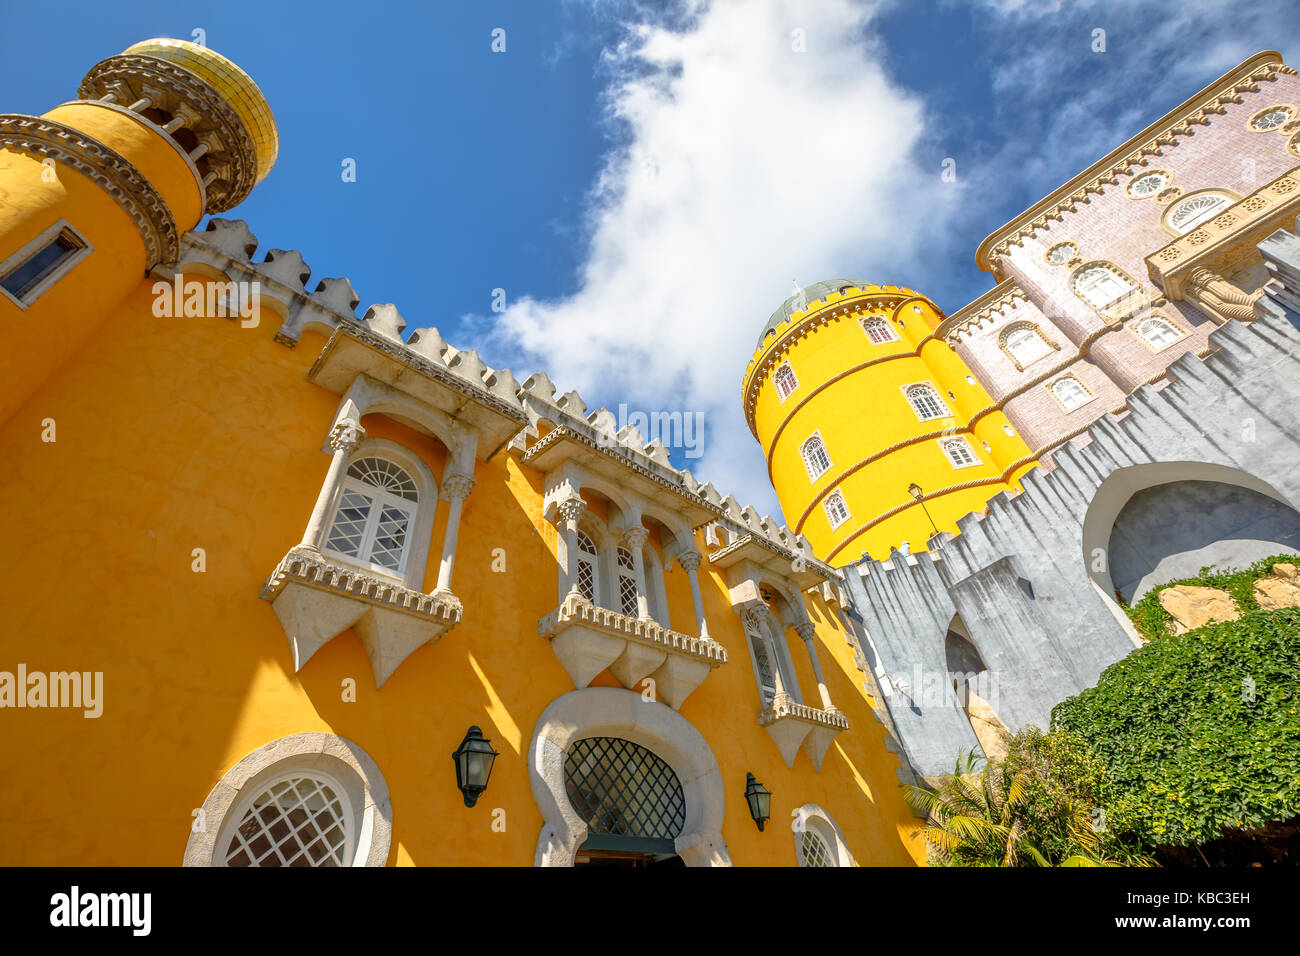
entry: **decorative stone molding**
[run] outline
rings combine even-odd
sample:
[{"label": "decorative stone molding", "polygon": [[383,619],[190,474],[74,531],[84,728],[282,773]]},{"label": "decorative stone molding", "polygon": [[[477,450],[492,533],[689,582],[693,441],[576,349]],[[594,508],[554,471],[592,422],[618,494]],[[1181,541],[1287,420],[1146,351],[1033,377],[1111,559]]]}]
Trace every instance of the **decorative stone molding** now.
[{"label": "decorative stone molding", "polygon": [[1149,163],[1149,157],[1163,155],[1166,147],[1177,145],[1179,139],[1193,133],[1194,127],[1208,125],[1213,116],[1225,113],[1227,105],[1242,102],[1242,93],[1259,91],[1259,83],[1275,80],[1280,73],[1294,75],[1296,71],[1282,63],[1277,53],[1269,52],[1252,57],[1167,115],[986,238],[976,252],[977,264],[1002,281],[1001,259],[1008,254],[1012,246],[1022,246],[1025,240],[1053,222],[1063,221],[1065,214],[1090,201],[1091,197]]},{"label": "decorative stone molding", "polygon": [[[1023,371],[1027,367],[1011,350],[1007,344],[1010,335],[1017,330],[1026,329],[1034,332],[1053,351],[1059,352],[1062,348],[1055,338],[1046,333],[1037,323],[1029,320],[1017,320],[1006,325],[998,335],[998,346],[1010,360],[1018,371]],[[1048,352],[1038,358],[1045,358]]]},{"label": "decorative stone molding", "polygon": [[294,672],[298,672],[319,648],[345,630],[353,628],[359,636],[372,666],[378,688],[412,652],[427,643],[433,643],[462,620],[461,602],[451,594],[428,595],[347,566],[324,555],[295,547],[285,556],[267,580],[260,597],[271,602],[290,643]]},{"label": "decorative stone molding", "polygon": [[134,54],[112,56],[95,65],[84,77],[77,95],[85,100],[97,100],[111,92],[123,106],[147,97],[153,106],[168,113],[186,118],[186,126],[207,149],[205,165],[213,177],[207,184],[205,212],[213,214],[229,210],[247,197],[256,181],[257,159],[253,139],[243,121],[220,93],[197,75],[159,58]]},{"label": "decorative stone molding", "polygon": [[452,474],[444,477],[442,484],[442,498],[448,502],[463,501],[470,495],[476,483],[475,479],[471,476],[462,474]]},{"label": "decorative stone molding", "polygon": [[344,786],[352,813],[355,839],[352,866],[382,867],[386,864],[390,851],[393,813],[388,786],[375,761],[358,744],[337,735],[316,732],[296,734],[275,740],[245,756],[214,785],[201,806],[203,828],[191,831],[182,865],[188,867],[224,866],[224,851],[239,820],[231,815],[245,804],[245,797],[255,798],[269,782],[287,770],[310,774],[314,770],[324,772]]},{"label": "decorative stone molding", "polygon": [[1292,169],[1230,206],[1224,207],[1220,214],[1175,239],[1145,259],[1152,282],[1162,289],[1168,298],[1175,301],[1189,298],[1188,285],[1197,270],[1213,264],[1215,259],[1239,246],[1256,243],[1279,228],[1293,228],[1300,211],[1300,170]]},{"label": "decorative stone molding", "polygon": [[618,737],[646,747],[671,766],[682,785],[687,817],[674,849],[688,866],[730,866],[730,854],[720,832],[726,809],[726,794],[720,769],[702,733],[675,711],[643,700],[640,694],[617,688],[595,687],[576,690],[554,700],[540,716],[529,747],[528,760],[531,788],[543,821],[535,853],[535,866],[572,867],[576,853],[588,836],[588,827],[568,799],[564,772],[565,756],[576,740],[600,736]]},{"label": "decorative stone molding", "polygon": [[577,688],[587,687],[594,678],[608,668],[624,687],[633,690],[648,676],[655,681],[655,696],[676,710],[713,670],[728,660],[725,648],[711,639],[688,636],[661,626],[655,621],[635,618],[594,605],[572,591],[557,609],[539,621],[539,633],[547,639]]},{"label": "decorative stone molding", "polygon": [[351,454],[366,436],[366,432],[359,422],[349,419],[344,419],[336,424],[331,430],[327,443],[331,451]]},{"label": "decorative stone molding", "polygon": [[684,551],[678,554],[678,561],[682,568],[688,572],[693,572],[697,570],[700,565],[702,558],[697,551],[692,550],[690,551]]},{"label": "decorative stone molding", "polygon": [[1014,279],[1007,279],[950,316],[935,329],[933,337],[943,340],[954,349],[962,337],[971,335],[987,322],[995,322],[1018,307],[1017,303],[1028,302],[1028,296]]},{"label": "decorative stone molding", "polygon": [[776,744],[788,767],[792,768],[800,748],[804,749],[816,770],[820,772],[826,752],[836,736],[849,727],[848,719],[836,709],[821,710],[796,702],[787,695],[777,697],[770,706],[759,713],[758,720]]},{"label": "decorative stone molding", "polygon": [[176,261],[180,246],[179,233],[171,211],[153,186],[131,163],[107,146],[75,129],[47,119],[15,114],[0,114],[0,147],[22,153],[41,160],[49,158],[92,180],[118,203],[134,223],[145,245],[147,270],[165,262]]}]

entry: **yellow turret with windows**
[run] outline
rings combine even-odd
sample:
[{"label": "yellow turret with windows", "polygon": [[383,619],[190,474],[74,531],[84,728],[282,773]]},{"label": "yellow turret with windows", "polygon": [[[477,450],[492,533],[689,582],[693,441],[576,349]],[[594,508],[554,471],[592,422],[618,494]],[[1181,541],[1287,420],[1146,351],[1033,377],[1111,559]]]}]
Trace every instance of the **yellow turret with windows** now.
[{"label": "yellow turret with windows", "polygon": [[786,300],[765,325],[743,383],[742,396],[748,425],[764,450],[771,481],[790,527],[808,538],[817,556],[837,566],[854,562],[865,552],[875,559],[887,558],[892,547],[921,551],[935,530],[956,532],[956,521],[1001,491],[1019,491],[1017,479],[1034,464],[1030,452],[1002,412],[952,349],[934,333],[945,317],[929,299],[905,288],[831,279],[804,288]]}]

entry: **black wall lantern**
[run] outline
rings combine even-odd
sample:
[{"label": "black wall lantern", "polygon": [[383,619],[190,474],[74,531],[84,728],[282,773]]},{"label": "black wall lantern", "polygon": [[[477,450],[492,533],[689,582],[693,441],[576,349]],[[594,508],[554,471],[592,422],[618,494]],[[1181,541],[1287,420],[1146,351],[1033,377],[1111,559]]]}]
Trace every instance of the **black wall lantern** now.
[{"label": "black wall lantern", "polygon": [[762,784],[758,782],[752,773],[747,773],[747,782],[745,794],[751,816],[754,820],[759,830],[763,831],[765,821],[770,818],[771,794]]},{"label": "black wall lantern", "polygon": [[463,795],[465,805],[472,808],[479,797],[486,789],[495,759],[498,754],[490,745],[490,740],[484,738],[481,729],[477,726],[471,726],[458,749],[452,756],[456,768],[457,784]]}]

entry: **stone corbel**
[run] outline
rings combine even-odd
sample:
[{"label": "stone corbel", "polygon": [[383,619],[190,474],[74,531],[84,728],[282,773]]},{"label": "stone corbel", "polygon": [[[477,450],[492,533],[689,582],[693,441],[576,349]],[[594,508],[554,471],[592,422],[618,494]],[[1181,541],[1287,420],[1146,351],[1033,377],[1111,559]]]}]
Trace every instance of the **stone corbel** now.
[{"label": "stone corbel", "polygon": [[1255,319],[1254,304],[1263,292],[1248,293],[1234,285],[1220,274],[1208,269],[1201,268],[1191,272],[1184,289],[1185,298],[1221,324],[1230,319],[1250,322]]}]

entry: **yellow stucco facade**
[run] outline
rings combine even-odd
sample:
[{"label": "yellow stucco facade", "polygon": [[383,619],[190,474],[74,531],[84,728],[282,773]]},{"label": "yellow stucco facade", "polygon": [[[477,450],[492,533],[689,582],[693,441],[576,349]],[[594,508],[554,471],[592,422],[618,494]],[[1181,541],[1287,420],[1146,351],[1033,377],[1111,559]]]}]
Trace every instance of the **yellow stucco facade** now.
[{"label": "yellow stucco facade", "polygon": [[995,402],[949,345],[934,333],[946,317],[930,300],[908,289],[833,279],[799,291],[772,316],[745,375],[741,394],[750,427],[764,451],[770,479],[792,531],[806,536],[817,556],[837,566],[853,563],[865,552],[880,561],[895,547],[921,551],[935,531],[956,533],[956,520],[979,509],[996,493],[1019,491],[1018,478],[1035,464],[1028,449]]},{"label": "yellow stucco facade", "polygon": [[[522,865],[571,860],[583,833],[556,838],[543,791],[554,783],[539,743],[540,720],[558,700],[584,701],[576,735],[631,739],[671,763],[680,750],[708,772],[675,766],[686,794],[685,830],[667,834],[686,861],[787,866],[801,861],[795,811],[815,805],[858,865],[910,865],[924,860],[883,707],[833,570],[796,561],[793,536],[728,509],[712,486],[689,488],[652,447],[608,453],[584,431],[584,418],[531,379],[524,386],[421,333],[421,352],[350,317],[284,329],[323,300],[272,279],[268,264],[237,261],[189,230],[265,176],[267,107],[216,68],[180,75],[183,57],[150,64],[147,44],[126,65],[153,73],[172,101],[143,103],[126,70],[100,64],[96,97],[0,124],[0,278],[13,279],[0,301],[8,341],[0,356],[0,446],[12,522],[0,551],[0,603],[12,612],[0,652],[0,758],[11,771],[0,785],[0,864],[165,865],[229,862],[234,830],[266,804],[233,768],[258,753],[264,783],[297,735],[324,734],[383,776],[358,776],[341,862],[399,865]],[[411,505],[416,517],[397,534],[409,577],[329,548],[342,517],[342,467],[386,444],[402,449],[410,472],[428,470],[442,490]],[[579,595],[567,517],[637,549],[637,607],[618,606],[617,594]],[[177,273],[183,282],[263,280],[238,317],[158,314]],[[23,290],[15,257],[63,221],[89,250]],[[902,382],[926,367],[950,377],[960,372],[924,339],[938,317],[926,301],[923,314],[909,320],[896,350],[922,353],[871,373]],[[450,757],[474,724],[499,752],[485,794],[466,808]],[[15,678],[25,673],[102,675],[98,717]],[[989,415],[968,428],[994,445],[996,460],[977,474],[993,478],[1020,452]],[[291,773],[341,781],[350,772],[319,742]],[[567,595],[600,619],[588,627],[538,628]],[[771,819],[760,833],[743,796],[748,773],[772,791]],[[796,495],[785,453],[778,441],[774,480],[793,518],[813,497]],[[798,353],[810,380],[831,377],[831,339]],[[864,471],[853,493],[886,509],[899,489]],[[301,547],[331,579],[293,578],[285,563]],[[758,433],[777,433],[783,414],[765,390],[758,399]],[[674,706],[654,694],[681,671],[700,681]],[[871,433],[876,444],[916,432],[895,417]],[[220,119],[182,110],[174,100],[230,106]],[[821,553],[833,539],[815,513],[806,531]],[[776,696],[762,689],[762,656],[782,679]],[[983,400],[974,387],[956,402],[966,420]],[[341,422],[371,443],[328,442]],[[611,581],[629,578],[612,554],[601,555]],[[836,443],[853,418],[821,425]],[[420,616],[421,600],[456,620]],[[900,533],[924,538],[908,511]],[[700,668],[705,646],[727,660]],[[514,415],[516,435],[489,441]],[[937,457],[930,443],[899,454]],[[385,398],[362,403],[358,382]],[[825,330],[847,341],[854,322]],[[973,503],[987,488],[949,495]],[[422,543],[429,556],[410,581]]]}]

